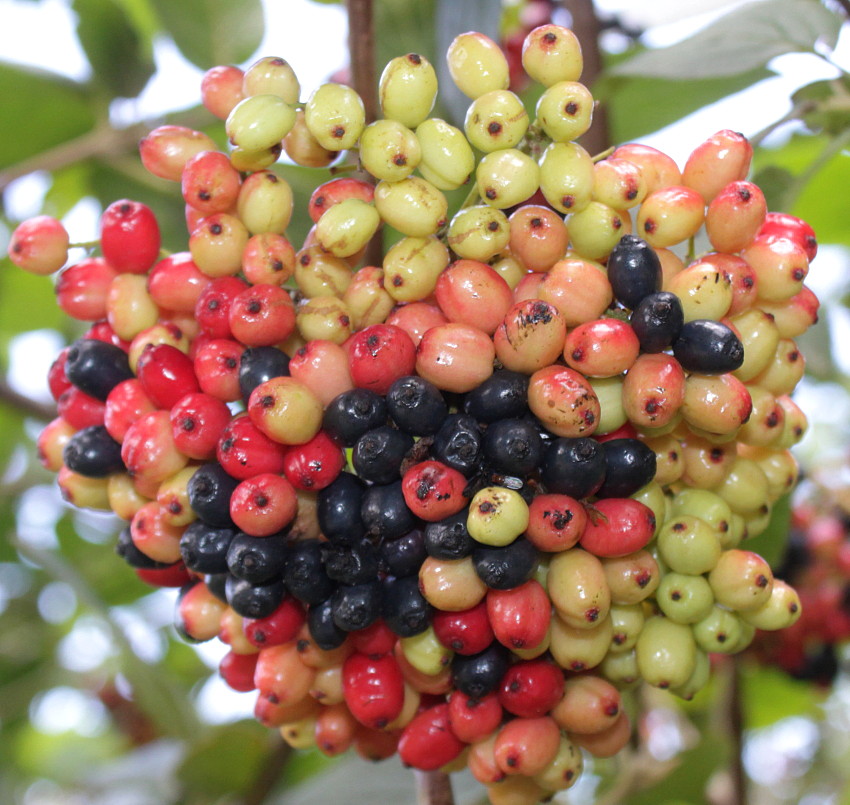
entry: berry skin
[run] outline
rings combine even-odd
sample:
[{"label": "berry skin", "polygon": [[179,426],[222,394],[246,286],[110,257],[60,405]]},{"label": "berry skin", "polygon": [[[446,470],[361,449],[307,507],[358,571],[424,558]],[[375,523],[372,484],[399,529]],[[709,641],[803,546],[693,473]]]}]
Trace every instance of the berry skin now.
[{"label": "berry skin", "polygon": [[638,339],[641,351],[648,353],[658,353],[670,347],[678,336],[684,323],[684,315],[681,302],[676,295],[667,291],[660,291],[646,295],[638,302],[630,318],[630,323]]},{"label": "berry skin", "polygon": [[168,344],[148,345],[139,358],[137,366],[137,376],[144,390],[153,403],[159,408],[170,409],[186,396],[200,391],[192,360],[177,348]]},{"label": "berry skin", "polygon": [[551,605],[545,590],[536,580],[532,579],[510,590],[490,590],[486,597],[487,614],[496,639],[510,649],[534,648],[543,641],[549,629],[551,610]]},{"label": "berry skin", "polygon": [[593,629],[606,619],[610,608],[610,591],[606,583],[601,560],[589,552],[579,547],[556,554],[551,560],[549,574],[547,578],[547,590],[558,615],[562,619],[569,625],[577,629]]},{"label": "berry skin", "polygon": [[31,218],[18,225],[12,234],[8,248],[8,256],[14,264],[31,273],[44,276],[52,274],[62,268],[68,258],[69,235],[60,220],[44,215]]},{"label": "berry skin", "polygon": [[492,339],[483,331],[470,325],[458,323],[449,323],[433,327],[424,334],[416,350],[415,359],[416,373],[444,391],[463,393],[474,389],[492,374],[495,351]]},{"label": "berry skin", "polygon": [[552,760],[557,752],[560,742],[560,731],[555,721],[549,715],[535,718],[525,718],[519,717],[509,721],[502,727],[497,735],[494,750],[496,762],[499,768],[508,775],[519,775],[532,776],[543,771]]},{"label": "berry skin", "polygon": [[[598,263],[574,257],[568,257],[556,262],[543,277],[536,289],[531,292],[530,297],[544,300],[558,309],[567,327],[574,327],[580,324],[601,318],[612,302],[614,297],[611,283],[607,274]],[[515,297],[520,289],[521,283],[514,289]],[[539,280],[539,275],[532,275],[532,280]]]},{"label": "berry skin", "polygon": [[635,235],[624,235],[608,257],[608,275],[615,297],[625,306],[634,310],[643,299],[651,294],[661,290],[662,274],[659,258],[648,242]]},{"label": "berry skin", "polygon": [[348,341],[349,367],[352,380],[357,388],[364,388],[382,395],[386,394],[395,380],[412,374],[416,360],[416,348],[406,332],[392,325],[374,325],[358,332]]},{"label": "berry skin", "polygon": [[297,509],[297,501],[294,487],[283,477],[270,473],[262,473],[249,479],[244,480],[234,489],[230,499],[230,517],[239,529],[249,535],[259,537],[267,537],[280,531],[293,520]]},{"label": "berry skin", "polygon": [[234,106],[244,98],[243,87],[244,71],[238,67],[229,65],[222,65],[211,68],[205,72],[202,78],[200,87],[202,103],[210,112],[221,120],[225,120]]},{"label": "berry skin", "polygon": [[339,394],[353,389],[353,384],[349,373],[347,352],[340,345],[327,340],[315,339],[295,351],[289,363],[289,371],[292,377],[308,387],[324,406],[328,406]]},{"label": "berry skin", "polygon": [[337,478],[345,463],[344,453],[329,435],[320,430],[313,438],[301,445],[292,445],[285,456],[284,472],[290,483],[297,489],[312,491],[318,491],[325,488]]},{"label": "berry skin", "polygon": [[594,734],[609,728],[618,720],[621,712],[621,695],[618,689],[608,681],[593,675],[582,675],[567,679],[564,685],[563,696],[553,709],[551,714],[561,728],[571,733]]},{"label": "berry skin", "polygon": [[65,269],[58,277],[55,288],[58,305],[65,313],[73,318],[84,321],[98,321],[107,317],[106,298],[112,281],[116,275],[116,271],[102,258],[88,258]]},{"label": "berry skin", "polygon": [[102,478],[114,473],[123,471],[124,467],[121,457],[121,445],[112,438],[104,426],[97,425],[79,430],[71,436],[63,451],[63,462],[68,469],[81,475],[92,478]]},{"label": "berry skin", "polygon": [[456,36],[450,44],[446,54],[446,58],[450,74],[458,88],[469,98],[475,99],[490,91],[507,89],[509,81],[509,70],[506,58],[499,46],[491,39],[485,35],[477,32],[468,32]]},{"label": "berry skin", "polygon": [[538,658],[533,660],[517,662],[510,667],[503,678],[498,693],[499,702],[506,711],[521,718],[539,718],[548,714],[564,695],[564,675],[562,669],[548,658]]},{"label": "berry skin", "polygon": [[123,381],[134,377],[129,365],[127,354],[117,346],[96,339],[81,339],[73,343],[67,353],[65,364],[65,375],[73,386],[86,394],[99,400],[105,400],[114,387]]},{"label": "berry skin", "polygon": [[200,294],[195,307],[195,317],[199,324],[203,333],[214,339],[225,339],[231,337],[229,313],[233,300],[249,286],[245,281],[236,277],[221,277],[212,280]]},{"label": "berry skin", "polygon": [[580,372],[586,377],[611,377],[621,374],[629,369],[638,356],[640,345],[637,335],[630,325],[617,319],[601,319],[583,324],[570,331],[566,338],[563,353],[565,362],[572,368]]},{"label": "berry skin", "polygon": [[464,323],[478,328],[491,335],[502,322],[512,304],[512,296],[509,286],[494,270],[484,263],[473,260],[460,260],[453,263],[441,273],[435,287],[435,297],[441,309],[449,321]]},{"label": "berry skin", "polygon": [[202,151],[214,151],[218,148],[212,138],[201,132],[185,127],[173,125],[163,125],[152,130],[139,143],[140,158],[145,168],[157,177],[176,182],[180,181],[184,165],[193,156]]},{"label": "berry skin", "polygon": [[483,651],[495,640],[484,599],[467,610],[456,611],[434,610],[432,624],[437,639],[446,647],[458,654],[466,656],[474,655]]},{"label": "berry skin", "polygon": [[744,360],[744,345],[730,327],[717,321],[705,319],[696,319],[685,323],[673,345],[673,353],[685,371],[706,374],[721,374],[733,371],[741,366]]},{"label": "berry skin", "polygon": [[752,147],[742,134],[727,129],[717,132],[695,148],[688,158],[682,173],[682,183],[700,193],[704,199],[708,204],[731,182],[744,180],[750,167],[753,151]]},{"label": "berry skin", "polygon": [[389,654],[378,657],[369,656],[355,652],[346,659],[343,668],[343,691],[347,705],[358,722],[368,727],[379,729],[385,727],[397,717],[401,711],[404,699],[404,682],[400,667],[393,656]]},{"label": "berry skin", "polygon": [[449,722],[451,730],[463,743],[474,743],[484,739],[495,731],[501,723],[503,716],[503,709],[495,693],[489,694],[479,699],[465,695],[459,691],[453,691],[449,698]]},{"label": "berry skin", "polygon": [[404,729],[399,740],[398,751],[402,763],[424,771],[435,770],[451,762],[463,751],[465,745],[450,729],[448,702],[420,711]]},{"label": "berry skin", "polygon": [[525,71],[531,78],[549,88],[560,81],[578,81],[583,69],[583,61],[580,42],[572,31],[562,26],[551,24],[545,24],[535,28],[527,34],[522,46],[522,64]]},{"label": "berry skin", "polygon": [[394,381],[386,394],[386,403],[388,412],[393,421],[402,431],[419,436],[432,435],[438,431],[448,413],[448,407],[442,395],[436,387],[421,378],[414,376],[407,376]]},{"label": "berry skin", "polygon": [[230,330],[234,338],[249,347],[270,346],[284,341],[294,332],[296,319],[294,305],[287,290],[275,285],[257,285],[245,289],[232,300],[228,313]]},{"label": "berry skin", "polygon": [[249,416],[241,415],[231,420],[222,433],[216,452],[217,459],[228,474],[242,481],[262,472],[283,473],[285,452],[283,445],[271,439],[255,426]]},{"label": "berry skin", "polygon": [[464,494],[464,489],[467,483],[466,479],[460,472],[437,461],[426,461],[415,465],[406,472],[402,480],[402,488],[405,502],[414,515],[429,522],[438,521],[457,513],[465,506],[468,499]]},{"label": "berry skin", "polygon": [[786,237],[796,241],[805,249],[809,262],[815,258],[818,246],[815,233],[811,226],[801,219],[786,213],[774,212],[768,212],[763,224],[756,236],[760,237]]},{"label": "berry skin", "polygon": [[557,552],[569,549],[577,543],[583,532],[587,517],[584,507],[574,498],[560,494],[538,494],[529,504],[529,524],[526,530],[526,536],[539,550],[547,552]]},{"label": "berry skin", "polygon": [[588,512],[587,523],[580,541],[582,548],[598,556],[612,557],[617,556],[625,556],[641,549],[650,541],[655,533],[655,516],[649,507],[632,498],[606,498],[595,502]]},{"label": "berry skin", "polygon": [[687,239],[695,234],[700,228],[704,220],[705,203],[701,195],[696,191],[684,186],[672,186],[653,191],[644,200],[639,209],[636,224],[636,231],[653,247],[668,247]]},{"label": "berry skin", "polygon": [[290,377],[277,377],[260,384],[252,391],[248,401],[248,412],[252,423],[270,439],[284,445],[301,445],[311,440],[320,430],[323,412],[321,404],[307,387]]},{"label": "berry skin", "polygon": [[159,255],[160,243],[160,230],[154,214],[149,207],[138,202],[127,200],[120,200],[109,205],[101,216],[100,225],[100,242],[103,255],[106,260],[116,271],[138,274],[144,274],[151,268]]},{"label": "berry skin", "polygon": [[562,437],[576,437],[592,434],[598,425],[601,411],[598,398],[585,378],[575,370],[565,367],[554,365],[537,371],[532,375],[529,384],[528,403],[532,411],[550,432]]},{"label": "berry skin", "polygon": [[211,339],[200,342],[196,340],[197,349],[194,354],[194,370],[202,392],[224,402],[231,402],[240,399],[239,379],[238,375],[241,358],[244,348],[230,339]]}]

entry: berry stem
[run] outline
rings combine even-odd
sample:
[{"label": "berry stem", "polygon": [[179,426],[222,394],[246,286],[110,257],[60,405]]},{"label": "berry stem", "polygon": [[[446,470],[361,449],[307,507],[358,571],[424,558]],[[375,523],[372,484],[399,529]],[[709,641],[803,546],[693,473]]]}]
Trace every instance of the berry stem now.
[{"label": "berry stem", "polygon": [[612,146],[596,154],[592,158],[592,162],[595,163],[599,162],[605,159],[612,154],[616,147]]},{"label": "berry stem", "polygon": [[449,775],[438,771],[427,772],[418,770],[413,770],[416,782],[417,805],[454,805],[454,799]]},{"label": "berry stem", "polygon": [[26,415],[35,418],[44,422],[48,422],[55,418],[57,414],[55,406],[51,404],[45,404],[34,401],[14,390],[8,383],[5,378],[0,378],[0,401],[9,405]]},{"label": "berry stem", "polygon": [[754,135],[748,139],[753,148],[757,147],[771,134],[782,126],[789,122],[800,119],[815,109],[817,105],[814,101],[803,101],[795,105],[784,115],[777,120],[769,124]]},{"label": "berry stem", "polygon": [[92,249],[96,248],[101,244],[99,239],[88,241],[83,241],[70,243],[68,248],[71,249],[77,248],[86,249]]}]

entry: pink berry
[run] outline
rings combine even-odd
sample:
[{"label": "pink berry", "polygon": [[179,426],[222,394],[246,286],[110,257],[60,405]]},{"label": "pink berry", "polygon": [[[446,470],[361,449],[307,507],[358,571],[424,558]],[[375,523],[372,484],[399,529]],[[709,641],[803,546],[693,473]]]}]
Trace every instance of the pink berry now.
[{"label": "pink berry", "polygon": [[286,478],[274,473],[262,473],[241,481],[232,494],[230,501],[230,514],[234,522],[240,530],[253,536],[262,537],[270,536],[282,530],[294,519],[297,509],[297,501],[295,489]]},{"label": "pink berry", "polygon": [[107,312],[106,301],[109,288],[117,272],[102,258],[89,258],[68,267],[59,275],[55,288],[58,305],[65,313],[73,318],[84,321],[97,321],[106,318]]},{"label": "pink berry", "polygon": [[280,343],[290,336],[295,328],[295,308],[288,291],[276,285],[255,285],[245,289],[232,300],[229,311],[229,322],[230,330],[234,338],[249,347],[270,346]]},{"label": "pink berry", "polygon": [[178,399],[173,406],[170,413],[174,443],[182,453],[193,459],[206,461],[214,459],[220,437],[231,418],[230,410],[224,402],[212,396],[199,392],[191,392]]},{"label": "pink berry", "polygon": [[431,328],[425,332],[416,350],[416,372],[442,390],[463,393],[474,389],[492,374],[495,351],[491,338],[483,331],[470,325],[459,323],[448,323]]},{"label": "pink berry", "polygon": [[68,257],[69,239],[68,233],[60,221],[49,216],[42,215],[28,219],[17,226],[12,235],[8,248],[8,255],[14,264],[31,273],[39,275],[53,274],[63,266]]}]

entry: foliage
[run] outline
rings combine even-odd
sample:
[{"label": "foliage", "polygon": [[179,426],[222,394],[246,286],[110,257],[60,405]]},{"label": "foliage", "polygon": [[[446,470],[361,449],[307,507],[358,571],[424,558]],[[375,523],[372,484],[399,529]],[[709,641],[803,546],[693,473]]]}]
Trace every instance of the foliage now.
[{"label": "foliage", "polygon": [[[16,271],[4,258],[0,272],[0,512],[0,801],[46,802],[51,792],[64,791],[90,802],[107,802],[119,787],[146,802],[241,802],[287,801],[286,785],[334,764],[311,754],[289,756],[272,734],[247,719],[212,725],[197,708],[215,661],[174,638],[166,616],[173,596],[148,590],[111,552],[117,521],[69,512],[57,499],[52,479],[36,462],[33,437],[47,414],[6,392],[11,347],[23,333],[41,329],[58,331],[66,341],[78,334],[57,312],[48,281]],[[141,171],[135,148],[140,135],[159,121],[117,128],[109,124],[110,103],[139,95],[154,74],[154,41],[169,38],[189,62],[202,69],[225,63],[249,64],[258,54],[264,11],[259,0],[73,0],[79,40],[91,68],[91,78],[80,84],[48,72],[0,62],[0,189],[38,169],[48,180],[43,211],[63,217],[85,196],[103,207],[118,197],[139,198],[160,212],[166,246],[179,249],[185,241],[182,207],[170,186]],[[678,44],[654,50],[635,45],[623,55],[606,54],[607,67],[592,89],[608,112],[610,142],[639,138],[771,76],[776,56],[798,52],[829,61],[845,18],[817,0],[761,0],[743,4]],[[847,73],[836,67],[837,79],[817,81],[797,91],[764,132],[756,134],[756,179],[767,191],[771,208],[787,210],[816,223],[821,243],[850,247],[847,144],[850,139],[850,85]],[[619,803],[700,802],[707,782],[727,768],[729,727],[716,712],[726,693],[717,685],[683,711],[664,696],[651,704],[676,719],[681,752],[671,765],[645,753],[597,767],[595,780],[601,801],[612,801],[624,776],[645,765]],[[456,3],[451,0],[376,0],[378,66],[407,49],[421,51],[443,69],[439,55],[456,32],[473,27],[497,35],[501,10],[498,0]],[[764,727],[792,714],[818,718],[824,694],[800,687],[772,671],[748,666],[744,675],[747,727]],[[51,693],[73,691],[88,717],[55,734],[47,730]],[[817,343],[808,344],[818,380],[847,384],[831,355],[823,329]],[[202,107],[172,114],[168,121],[205,129],[223,146],[223,128]],[[760,541],[759,550],[778,560],[787,530],[787,505]],[[307,169],[279,166],[302,201],[319,179]],[[339,788],[322,796],[352,802],[350,774],[335,774]],[[305,237],[310,223],[303,215],[292,226],[292,240]],[[463,111],[449,99],[441,113],[457,120]],[[9,232],[15,223],[4,213],[0,221]],[[340,65],[323,53],[330,73]],[[142,617],[153,625],[139,632]]]}]

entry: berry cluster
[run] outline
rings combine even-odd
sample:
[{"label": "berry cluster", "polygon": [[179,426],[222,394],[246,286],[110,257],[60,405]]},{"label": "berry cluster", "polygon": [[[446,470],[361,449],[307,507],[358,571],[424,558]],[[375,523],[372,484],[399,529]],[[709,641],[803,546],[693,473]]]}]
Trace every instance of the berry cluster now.
[{"label": "berry cluster", "polygon": [[[463,130],[429,116],[438,90],[433,66],[416,53],[392,59],[380,78],[382,119],[367,123],[361,98],[347,85],[324,83],[302,105],[297,77],[282,58],[264,58],[248,69],[213,67],[201,84],[204,105],[226,122],[227,151],[200,132],[162,125],[141,141],[141,160],[154,175],[181,183],[189,232],[188,251],[162,257],[156,216],[137,201],[118,200],[102,214],[99,254],[63,269],[55,290],[62,310],[92,327],[58,357],[48,378],[61,414],[39,438],[40,453],[71,503],[114,511],[129,523],[118,537],[117,552],[150,584],[179,587],[178,628],[190,640],[220,639],[229,646],[220,673],[236,691],[256,691],[256,716],[297,747],[315,745],[331,756],[354,746],[366,758],[400,755],[404,763],[423,770],[468,766],[495,802],[535,802],[577,781],[584,750],[601,758],[618,752],[630,735],[619,692],[641,680],[689,699],[707,682],[710,654],[742,651],[758,629],[782,629],[800,617],[799,598],[744,541],[765,528],[774,502],[794,486],[798,469],[789,449],[804,433],[805,417],[790,397],[805,365],[794,341],[816,318],[818,301],[803,283],[818,245],[807,223],[768,211],[760,188],[745,179],[753,152],[741,134],[721,130],[695,149],[682,169],[656,148],[629,143],[595,159],[576,141],[590,126],[594,101],[582,83],[581,47],[570,30],[547,23],[528,32],[521,47],[524,71],[544,86],[533,120],[509,86],[508,62],[499,47],[478,32],[458,35],[446,54],[453,81],[471,100]],[[321,183],[308,202],[314,227],[298,251],[285,236],[294,204],[288,183],[271,168],[283,151],[300,166],[326,166],[349,153],[361,173]],[[9,252],[24,269],[51,274],[67,260],[69,238],[59,222],[41,217],[19,226]],[[362,265],[368,245],[382,229],[395,233],[380,265]],[[470,186],[468,202],[451,215],[444,190]],[[691,254],[703,227],[712,251]]]}]

